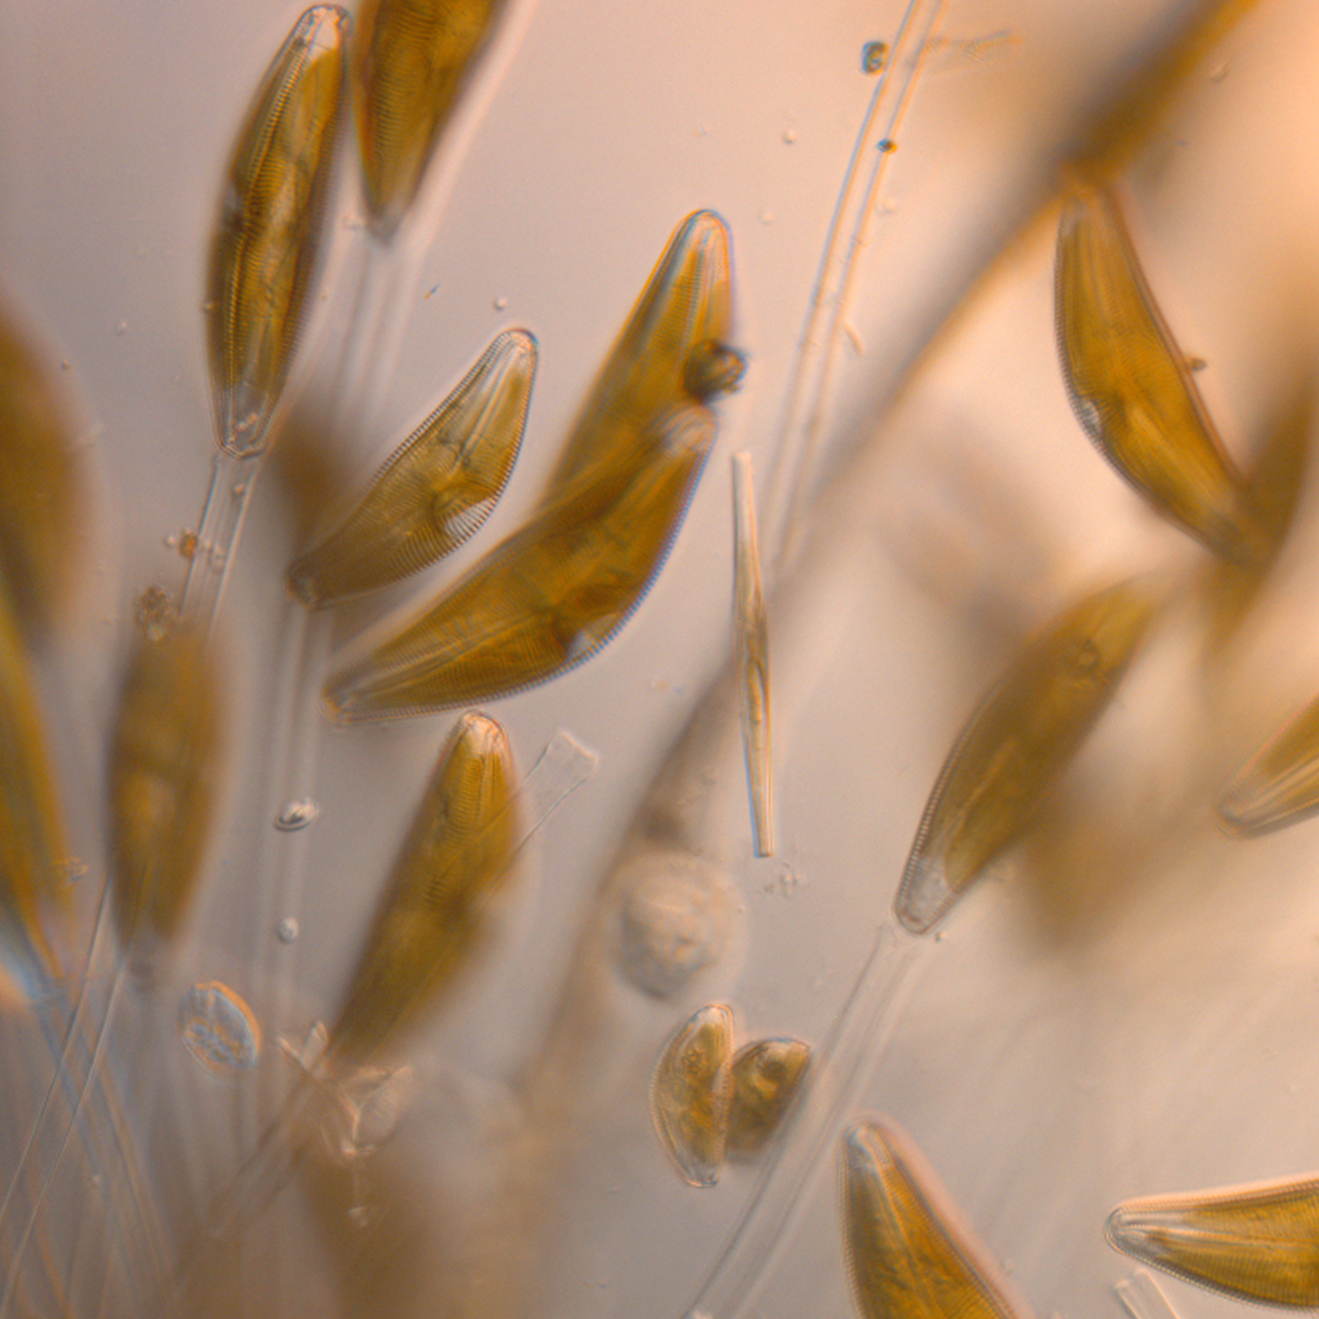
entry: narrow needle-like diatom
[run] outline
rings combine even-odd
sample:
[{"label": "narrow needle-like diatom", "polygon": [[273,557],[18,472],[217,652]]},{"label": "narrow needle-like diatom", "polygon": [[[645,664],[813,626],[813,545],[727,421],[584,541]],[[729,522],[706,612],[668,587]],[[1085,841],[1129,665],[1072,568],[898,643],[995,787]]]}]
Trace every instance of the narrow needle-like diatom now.
[{"label": "narrow needle-like diatom", "polygon": [[701,1008],[677,1030],[662,1054],[651,1082],[651,1110],[656,1131],[683,1178],[694,1187],[709,1187],[716,1184],[724,1159],[732,1094],[732,1012],[724,1004],[712,1004]]},{"label": "narrow needle-like diatom", "polygon": [[425,1014],[472,956],[487,922],[488,905],[512,870],[520,836],[515,773],[506,733],[494,719],[471,711],[459,720],[429,785],[384,894],[337,1020],[330,1030],[330,1058],[356,1069],[368,1064],[406,1028]]},{"label": "narrow needle-like diatom", "polygon": [[1174,340],[1151,293],[1115,201],[1102,186],[1081,180],[1074,186],[1064,207],[1059,233],[1056,269],[1056,326],[1063,373],[1076,415],[1091,439],[1117,469],[1159,512],[1224,557],[1250,563],[1261,553],[1245,482],[1227,455],[1193,379],[1190,365]]},{"label": "narrow needle-like diatom", "polygon": [[647,458],[619,481],[583,479],[470,570],[432,606],[363,659],[332,677],[326,693],[331,714],[341,722],[424,713],[498,698],[564,673],[604,647],[631,615],[663,563],[714,438],[715,422],[710,410],[695,405],[660,420],[657,433],[644,437]]},{"label": "narrow needle-like diatom", "polygon": [[897,918],[914,934],[933,928],[985,866],[1017,840],[1030,822],[1045,792],[1070,761],[1112,697],[1156,611],[1157,598],[1148,586],[1128,581],[1091,596],[1064,614],[1028,645],[1011,669],[990,692],[961,734],[940,775],[921,822],[896,900]]},{"label": "narrow needle-like diatom", "polygon": [[83,511],[83,483],[62,401],[42,360],[7,316],[0,313],[0,566],[13,606],[26,631],[43,631],[58,615],[70,594]]},{"label": "narrow needle-like diatom", "polygon": [[732,1092],[728,1136],[729,1155],[748,1157],[759,1153],[773,1138],[797,1096],[809,1070],[812,1052],[808,1044],[796,1039],[765,1039],[748,1044],[738,1051],[732,1062]]},{"label": "narrow needle-like diatom", "polygon": [[842,1198],[846,1252],[855,1301],[865,1319],[1027,1319],[1028,1310],[1012,1297],[981,1244],[966,1230],[946,1193],[905,1132],[887,1119],[861,1122],[851,1129],[841,1142]]},{"label": "narrow needle-like diatom", "polygon": [[1294,823],[1319,811],[1319,699],[1315,700],[1270,740],[1233,778],[1220,797],[1218,812],[1223,824],[1234,833],[1245,835],[1261,834]]},{"label": "narrow needle-like diatom", "polygon": [[139,638],[122,690],[113,737],[110,770],[111,827],[113,851],[113,909],[121,940],[127,947],[146,937],[168,944],[179,933],[197,884],[214,807],[223,721],[214,649],[207,645],[205,628],[184,622],[144,632]]},{"label": "narrow needle-like diatom", "polygon": [[1245,1188],[1136,1199],[1121,1204],[1111,1213],[1105,1229],[1114,1248],[1178,1277],[1246,1301],[1300,1309],[1319,1308],[1319,1181],[1309,1179]]},{"label": "narrow needle-like diatom", "polygon": [[209,357],[220,447],[238,456],[260,453],[266,447],[270,423],[290,368],[320,250],[320,224],[329,191],[340,111],[347,14],[333,5],[307,9],[281,47],[257,95],[229,166],[220,222],[211,253],[208,300]]},{"label": "narrow needle-like diatom", "polygon": [[422,185],[427,166],[472,67],[492,31],[504,0],[364,0],[357,12],[352,69],[356,95],[357,125],[367,204],[373,231],[386,240],[395,232]]},{"label": "narrow needle-like diatom", "polygon": [[769,688],[768,626],[762,586],[756,526],[754,491],[750,454],[738,453],[733,460],[734,520],[734,591],[742,707],[744,748],[747,766],[756,856],[772,857],[775,847]]},{"label": "narrow needle-like diatom", "polygon": [[390,456],[358,503],[334,531],[294,561],[287,572],[290,588],[308,607],[319,608],[387,584],[423,568],[455,549],[480,527],[504,489],[520,447],[537,361],[536,339],[523,330],[510,330],[499,335],[451,394]]}]

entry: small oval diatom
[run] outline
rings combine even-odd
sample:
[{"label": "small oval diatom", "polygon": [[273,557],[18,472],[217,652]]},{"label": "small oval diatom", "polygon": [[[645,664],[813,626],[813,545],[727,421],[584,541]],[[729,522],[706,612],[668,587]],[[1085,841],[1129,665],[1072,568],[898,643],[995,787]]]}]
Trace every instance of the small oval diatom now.
[{"label": "small oval diatom", "polygon": [[905,1132],[889,1119],[872,1119],[854,1125],[841,1142],[842,1194],[845,1246],[854,1299],[864,1319],[1029,1319],[1029,1311],[1011,1295],[1005,1279],[967,1227],[939,1181]]},{"label": "small oval diatom", "polygon": [[1138,1260],[1183,1279],[1244,1301],[1307,1310],[1319,1307],[1319,1181],[1308,1178],[1259,1186],[1128,1200],[1114,1209],[1105,1226],[1109,1244]]},{"label": "small oval diatom", "polygon": [[810,1045],[795,1039],[766,1039],[753,1042],[738,1050],[732,1061],[732,1095],[727,1148],[730,1156],[751,1157],[761,1152],[777,1133],[800,1092],[810,1067],[812,1052]]},{"label": "small oval diatom", "polygon": [[391,455],[371,481],[365,494],[332,533],[294,560],[286,575],[291,590],[308,606],[316,609],[383,586],[426,567],[458,547],[481,526],[504,490],[520,447],[536,366],[536,339],[521,329],[500,334],[450,395]]},{"label": "small oval diatom", "polygon": [[1067,611],[1027,646],[1009,671],[990,692],[962,732],[939,777],[925,812],[897,895],[895,909],[902,926],[914,933],[925,933],[941,920],[981,871],[1019,838],[1032,820],[1044,794],[1069,763],[1108,704],[1156,614],[1159,600],[1147,585],[1127,581],[1096,594]]},{"label": "small oval diatom", "polygon": [[651,1109],[653,1121],[661,1141],[683,1178],[694,1187],[715,1186],[724,1161],[732,1090],[732,1011],[724,1004],[710,1004],[700,1009],[677,1030],[661,1055],[651,1083]]},{"label": "small oval diatom", "polygon": [[255,1067],[261,1048],[260,1028],[249,1006],[237,993],[221,982],[213,981],[194,986],[184,996],[179,1008],[178,1021],[181,1043],[199,1066],[217,1076],[233,1076]]},{"label": "small oval diatom", "polygon": [[228,169],[220,223],[212,247],[208,293],[209,356],[219,444],[240,457],[265,450],[270,423],[289,372],[319,256],[321,222],[330,187],[341,100],[347,15],[340,7],[321,5],[307,10],[298,20],[275,58],[254,101]]}]

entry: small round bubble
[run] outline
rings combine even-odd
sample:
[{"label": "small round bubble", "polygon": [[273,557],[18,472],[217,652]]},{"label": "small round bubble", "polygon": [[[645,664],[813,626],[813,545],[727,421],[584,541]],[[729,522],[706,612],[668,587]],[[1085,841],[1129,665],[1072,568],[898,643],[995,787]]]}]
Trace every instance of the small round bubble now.
[{"label": "small round bubble", "polygon": [[282,943],[291,944],[297,940],[300,930],[298,921],[292,917],[286,917],[278,921],[276,928],[276,936]]}]

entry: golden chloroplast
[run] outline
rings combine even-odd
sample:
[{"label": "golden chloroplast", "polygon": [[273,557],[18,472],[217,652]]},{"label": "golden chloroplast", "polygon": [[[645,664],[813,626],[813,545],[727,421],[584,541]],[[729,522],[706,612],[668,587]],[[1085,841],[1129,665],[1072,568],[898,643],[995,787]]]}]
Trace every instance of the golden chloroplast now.
[{"label": "golden chloroplast", "polygon": [[1157,609],[1157,599],[1147,585],[1127,581],[1096,594],[1068,611],[1028,645],[1011,669],[990,692],[963,731],[944,766],[925,811],[896,899],[897,918],[912,933],[925,933],[938,922],[985,867],[1019,838],[1034,817],[1042,796],[1064,770],[1111,699]]},{"label": "golden chloroplast", "polygon": [[537,360],[536,339],[523,330],[509,330],[499,335],[456,388],[386,461],[356,505],[331,533],[295,560],[286,574],[291,589],[310,608],[320,608],[378,588],[424,568],[458,547],[482,525],[505,487],[521,443]]},{"label": "golden chloroplast", "polygon": [[228,168],[220,222],[211,253],[208,299],[209,358],[220,447],[240,457],[263,452],[268,442],[268,430],[290,368],[321,246],[321,222],[329,191],[342,96],[346,13],[335,6],[317,6],[304,12],[279,51],[257,95]]},{"label": "golden chloroplast", "polygon": [[1221,821],[1231,832],[1246,836],[1262,834],[1305,819],[1319,811],[1319,699],[1315,700],[1274,736],[1234,777],[1224,790],[1217,807]]},{"label": "golden chloroplast", "polygon": [[748,1157],[758,1154],[774,1137],[801,1090],[811,1063],[812,1051],[808,1044],[796,1039],[766,1039],[753,1042],[738,1050],[732,1061],[732,1096],[729,1119],[728,1148],[730,1155]]},{"label": "golden chloroplast", "polygon": [[716,1183],[725,1157],[732,1087],[732,1012],[725,1004],[711,1004],[701,1008],[677,1030],[662,1054],[653,1077],[651,1091],[651,1115],[660,1140],[684,1179],[695,1187],[710,1187]]}]

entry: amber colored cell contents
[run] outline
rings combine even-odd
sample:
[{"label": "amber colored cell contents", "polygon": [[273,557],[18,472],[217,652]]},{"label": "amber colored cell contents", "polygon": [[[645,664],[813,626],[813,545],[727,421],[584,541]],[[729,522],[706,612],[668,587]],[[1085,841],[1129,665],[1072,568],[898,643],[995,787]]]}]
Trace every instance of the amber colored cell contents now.
[{"label": "amber colored cell contents", "polygon": [[308,606],[315,609],[381,587],[426,567],[459,546],[481,526],[504,489],[520,448],[536,366],[536,340],[523,330],[509,330],[498,336],[453,392],[391,455],[347,517],[326,537],[295,560],[286,574],[291,589]]},{"label": "amber colored cell contents", "polygon": [[257,95],[228,169],[220,221],[211,252],[208,299],[208,347],[219,444],[238,456],[262,452],[268,441],[268,429],[290,368],[321,246],[321,221],[329,191],[342,95],[346,13],[334,6],[318,6],[304,12],[277,55]]},{"label": "amber colored cell contents", "polygon": [[765,1039],[748,1044],[738,1051],[732,1062],[732,1097],[729,1117],[728,1150],[731,1155],[753,1156],[769,1144],[798,1095],[809,1071],[812,1053],[809,1044],[793,1039]]},{"label": "amber colored cell contents", "polygon": [[1116,1207],[1105,1228],[1111,1245],[1129,1255],[1183,1279],[1246,1301],[1291,1308],[1319,1308],[1319,1182],[1309,1179],[1250,1188],[1137,1199]]},{"label": "amber colored cell contents", "polygon": [[496,720],[472,711],[460,719],[443,752],[389,880],[338,1017],[330,1031],[330,1059],[354,1068],[367,1064],[432,1007],[471,958],[485,926],[489,904],[512,871],[519,839],[515,773],[506,734]]},{"label": "amber colored cell contents", "polygon": [[1158,607],[1149,586],[1127,581],[1090,597],[1064,614],[1030,644],[982,704],[963,731],[941,773],[923,817],[897,897],[896,911],[901,924],[916,934],[932,929],[985,867],[1019,838],[1034,816],[1043,795],[1068,764],[1111,699]]},{"label": "amber colored cell contents", "polygon": [[392,236],[416,197],[432,155],[467,78],[503,7],[503,0],[364,0],[357,13],[352,72],[355,86],[358,135],[367,203],[373,230],[383,238]]},{"label": "amber colored cell contents", "polygon": [[1292,824],[1319,811],[1319,700],[1315,700],[1281,730],[1233,777],[1220,798],[1218,809],[1221,820],[1230,831],[1243,835],[1257,835]]},{"label": "amber colored cell contents", "polygon": [[1188,361],[1175,342],[1150,291],[1116,203],[1104,188],[1082,181],[1074,187],[1064,207],[1058,238],[1056,270],[1056,315],[1059,350],[1064,376],[1076,415],[1091,439],[1122,475],[1166,517],[1224,557],[1250,564],[1263,550],[1244,481],[1226,453],[1196,387]]},{"label": "amber colored cell contents", "polygon": [[729,1107],[732,1096],[732,1012],[724,1004],[711,1004],[701,1008],[677,1030],[662,1054],[653,1077],[651,1091],[652,1119],[661,1141],[685,1180],[697,1187],[714,1186],[723,1163],[727,1140]]},{"label": "amber colored cell contents", "polygon": [[129,945],[149,935],[166,944],[179,933],[198,882],[215,803],[223,722],[214,649],[207,646],[204,629],[181,623],[160,634],[140,636],[123,686],[113,735],[110,769],[111,826],[113,851],[113,910],[122,942]]},{"label": "amber colored cell contents", "polygon": [[1029,1319],[1024,1307],[1010,1300],[983,1248],[959,1222],[960,1216],[908,1137],[893,1122],[873,1120],[856,1124],[841,1142],[842,1204],[846,1253],[857,1309],[867,1319]]}]

